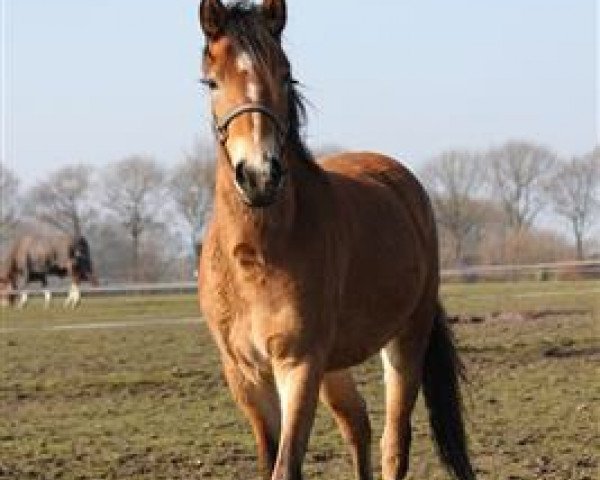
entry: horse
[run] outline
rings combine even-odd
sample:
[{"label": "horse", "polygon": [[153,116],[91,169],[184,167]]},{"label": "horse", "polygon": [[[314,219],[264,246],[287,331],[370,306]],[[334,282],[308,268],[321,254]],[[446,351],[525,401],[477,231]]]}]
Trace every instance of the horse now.
[{"label": "horse", "polygon": [[4,270],[0,275],[0,295],[3,305],[15,305],[19,308],[23,308],[28,300],[28,293],[24,289],[30,282],[39,282],[44,289],[45,307],[49,307],[51,300],[51,292],[47,289],[49,276],[55,276],[60,278],[71,277],[71,287],[64,303],[65,307],[75,308],[80,303],[81,295],[79,286],[81,282],[88,281],[93,285],[98,285],[97,277],[94,272],[89,244],[86,238],[80,235],[74,236],[55,234],[24,234],[17,237],[11,246]]},{"label": "horse", "polygon": [[349,369],[380,351],[385,383],[385,423],[381,441],[383,480],[403,479],[408,472],[412,412],[420,387],[423,392],[438,453],[451,474],[460,480],[476,479],[469,455],[463,419],[460,385],[463,368],[439,298],[440,273],[436,227],[430,200],[421,184],[407,168],[392,158],[370,152],[338,153],[316,161],[302,140],[305,105],[280,39],[288,17],[285,0],[264,0],[259,5],[241,1],[226,6],[219,0],[201,0],[198,18],[206,41],[202,57],[202,82],[208,87],[213,126],[217,148],[214,212],[206,233],[199,265],[199,305],[219,352],[224,375],[234,400],[248,419],[257,445],[258,461],[266,480],[301,480],[302,465],[319,398],[328,407],[350,449],[356,479],[371,480],[371,429],[366,407]]}]

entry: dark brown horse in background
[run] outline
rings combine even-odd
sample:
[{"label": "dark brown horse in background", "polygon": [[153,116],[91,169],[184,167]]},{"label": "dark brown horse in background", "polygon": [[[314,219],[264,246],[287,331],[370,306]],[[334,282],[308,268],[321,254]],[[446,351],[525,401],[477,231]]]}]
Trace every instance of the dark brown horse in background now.
[{"label": "dark brown horse in background", "polygon": [[[65,307],[75,308],[79,304],[81,297],[79,286],[81,282],[88,281],[94,285],[98,283],[94,272],[90,249],[88,242],[83,236],[72,237],[67,235],[33,234],[25,234],[16,238],[11,247],[2,272],[0,272],[0,298],[4,305],[11,304],[21,308],[27,304],[28,294],[25,288],[30,282],[39,282],[44,290],[48,285],[48,276],[55,276],[61,278],[69,277],[71,281],[71,287],[64,303]],[[45,290],[45,305],[48,308],[51,298],[51,291]]]},{"label": "dark brown horse in background", "polygon": [[211,104],[218,149],[214,214],[203,245],[199,278],[201,307],[220,352],[225,375],[234,398],[251,423],[265,477],[275,480],[299,480],[318,397],[328,406],[351,449],[357,479],[371,480],[370,446],[371,432],[366,408],[348,369],[380,351],[384,367],[386,418],[381,444],[383,480],[399,480],[407,474],[411,433],[410,418],[420,386],[423,390],[433,433],[442,461],[459,480],[476,478],[468,456],[462,417],[459,384],[461,366],[439,299],[438,245],[432,208],[423,187],[405,167],[393,159],[372,153],[348,153],[331,156],[316,164],[299,135],[303,107],[287,57],[281,47],[281,34],[287,19],[284,0],[264,0],[260,6],[241,1],[228,7],[219,0],[202,0],[199,17],[207,41],[203,59],[204,82],[211,91]]}]

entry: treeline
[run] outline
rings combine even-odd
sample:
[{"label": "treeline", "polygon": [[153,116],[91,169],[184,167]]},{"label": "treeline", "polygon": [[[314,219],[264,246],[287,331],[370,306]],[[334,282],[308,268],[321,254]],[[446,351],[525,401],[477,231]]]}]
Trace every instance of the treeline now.
[{"label": "treeline", "polygon": [[421,177],[428,189],[434,205],[440,230],[442,259],[445,266],[457,266],[473,264],[518,264],[577,259],[581,260],[599,253],[598,231],[594,230],[600,217],[600,147],[583,156],[564,159],[545,147],[525,142],[513,141],[482,152],[456,150],[444,152],[429,161],[421,173]]},{"label": "treeline", "polygon": [[1,257],[13,237],[21,232],[44,229],[50,233],[57,231],[73,235],[82,234],[88,238],[98,275],[105,281],[160,281],[191,278],[194,268],[194,243],[201,240],[202,230],[212,203],[214,180],[214,156],[210,148],[199,143],[177,164],[168,170],[150,156],[133,155],[99,168],[83,164],[68,165],[57,169],[28,189],[22,189],[20,181],[7,166],[0,164],[2,199],[0,238]]},{"label": "treeline", "polygon": [[[151,157],[134,155],[97,169],[81,163],[62,167],[27,189],[7,166],[0,164],[1,207],[0,212],[0,247],[3,253],[11,238],[20,231],[45,229],[84,235],[90,240],[98,274],[106,281],[159,281],[191,278],[194,267],[194,243],[200,241],[212,204],[214,180],[214,151],[200,142],[180,162],[168,170]],[[563,159],[549,149],[528,142],[513,142],[482,152],[455,150],[447,151],[429,160],[418,174],[430,193],[438,221],[443,266],[452,267],[476,264],[516,264],[587,258],[598,255],[600,246],[596,228],[600,219],[600,147],[581,157]]]}]

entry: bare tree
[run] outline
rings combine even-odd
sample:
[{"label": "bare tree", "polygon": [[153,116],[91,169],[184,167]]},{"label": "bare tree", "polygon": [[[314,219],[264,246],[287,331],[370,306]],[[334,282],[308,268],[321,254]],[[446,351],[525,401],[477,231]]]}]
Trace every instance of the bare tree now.
[{"label": "bare tree", "polygon": [[548,189],[549,197],[553,204],[555,211],[569,222],[576,244],[577,256],[581,261],[584,257],[584,241],[587,233],[594,219],[600,215],[600,147],[581,159],[572,158],[570,162],[561,165],[550,183]]},{"label": "bare tree", "polygon": [[19,192],[19,179],[4,163],[0,162],[0,244],[8,239],[17,223],[18,218]]},{"label": "bare tree", "polygon": [[501,204],[506,216],[509,228],[518,229],[527,228],[531,226],[544,204],[544,197],[546,185],[556,160],[555,154],[543,147],[524,142],[511,141],[498,148],[491,149],[487,154],[488,182],[492,189],[493,195]]},{"label": "bare tree", "polygon": [[[180,232],[165,224],[154,224],[144,235],[143,240],[140,244],[139,259],[139,269],[136,280],[153,282],[162,281],[187,279],[191,275],[189,262],[182,262],[181,258],[182,244]],[[120,282],[132,279],[132,252],[130,235],[114,217],[105,217],[91,226],[89,234],[90,243],[94,245],[93,255],[95,267],[98,275],[106,281],[115,281]]]},{"label": "bare tree", "polygon": [[442,228],[446,229],[452,238],[454,247],[454,263],[463,263],[465,244],[469,236],[473,234],[481,222],[480,202],[475,201],[475,197],[481,190],[483,176],[478,157],[473,153],[465,151],[454,150],[445,152],[430,160],[423,170],[423,177],[433,201],[438,222]]},{"label": "bare tree", "polygon": [[62,231],[76,236],[82,235],[88,224],[97,213],[92,205],[91,198],[93,169],[87,165],[80,164],[64,167],[50,174],[48,178],[31,188],[27,195],[27,210],[33,217]]},{"label": "bare tree", "polygon": [[126,230],[132,242],[133,277],[137,281],[140,277],[140,242],[142,234],[151,227],[158,224],[158,220],[163,209],[165,197],[164,192],[164,171],[153,158],[138,156],[130,156],[109,166],[105,171],[103,177],[104,203],[106,209],[112,213]]},{"label": "bare tree", "polygon": [[169,179],[168,187],[175,205],[177,209],[189,227],[194,244],[201,242],[200,236],[203,230],[212,207],[214,192],[215,178],[214,151],[209,147],[204,146],[198,142],[192,151],[186,155],[183,161],[175,167]]}]

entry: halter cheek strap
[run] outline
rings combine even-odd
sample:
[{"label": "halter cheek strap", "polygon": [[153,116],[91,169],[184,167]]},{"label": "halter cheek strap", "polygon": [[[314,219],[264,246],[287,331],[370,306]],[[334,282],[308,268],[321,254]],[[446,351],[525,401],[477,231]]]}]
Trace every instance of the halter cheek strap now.
[{"label": "halter cheek strap", "polygon": [[280,143],[282,145],[288,132],[288,128],[271,109],[260,103],[248,102],[234,108],[223,117],[219,119],[216,115],[213,114],[213,127],[216,136],[221,144],[225,144],[228,138],[228,128],[231,122],[237,117],[245,113],[261,113],[270,119],[276,127]]}]

